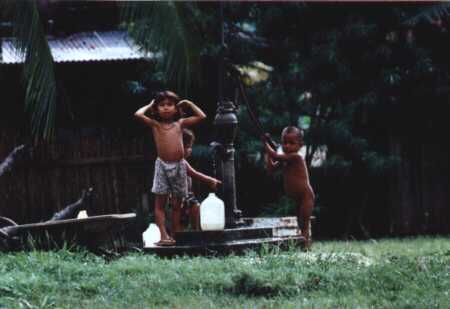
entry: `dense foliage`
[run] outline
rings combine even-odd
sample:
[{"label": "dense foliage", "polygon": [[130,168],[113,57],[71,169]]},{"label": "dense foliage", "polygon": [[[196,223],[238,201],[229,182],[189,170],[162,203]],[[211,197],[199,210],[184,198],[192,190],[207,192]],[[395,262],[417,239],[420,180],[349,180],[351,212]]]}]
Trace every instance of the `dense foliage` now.
[{"label": "dense foliage", "polygon": [[[402,165],[402,156],[412,154],[406,149],[417,146],[416,140],[434,139],[439,141],[448,126],[443,113],[449,102],[450,83],[448,53],[450,40],[445,6],[408,6],[381,4],[340,4],[336,5],[304,3],[264,4],[235,3],[224,6],[226,53],[228,63],[244,65],[256,60],[273,67],[269,80],[253,85],[250,90],[250,99],[266,130],[277,138],[285,125],[299,125],[300,116],[308,116],[312,124],[306,131],[307,150],[306,157],[311,169],[312,182],[317,194],[316,213],[321,223],[321,233],[368,235],[401,231],[397,220],[408,220],[392,210],[389,193],[394,174]],[[269,179],[263,169],[259,134],[250,119],[241,98],[235,96],[235,85],[227,74],[228,97],[240,103],[239,120],[240,131],[236,143],[238,154],[238,195],[240,206],[247,215],[268,214],[293,214],[293,205],[282,196],[280,178]],[[197,95],[202,102],[215,102],[217,78],[217,56],[213,47],[218,45],[218,7],[187,4],[178,6],[178,11],[195,10],[196,25],[203,36],[199,49],[204,70],[203,83],[198,89],[191,88],[191,95]],[[319,167],[311,166],[313,155],[318,149],[326,150],[327,160]],[[198,147],[197,154],[207,155],[207,149]],[[404,154],[392,151],[401,144]],[[194,14],[187,21],[192,24]],[[407,232],[420,232],[416,228]],[[422,222],[420,218],[416,218],[416,223]],[[212,105],[207,110],[214,112]]]}]

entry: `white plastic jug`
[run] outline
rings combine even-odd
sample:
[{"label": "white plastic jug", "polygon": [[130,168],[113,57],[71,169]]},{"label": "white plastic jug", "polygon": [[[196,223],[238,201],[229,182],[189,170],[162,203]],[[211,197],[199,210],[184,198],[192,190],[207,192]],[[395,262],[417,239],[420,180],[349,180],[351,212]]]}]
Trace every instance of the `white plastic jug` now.
[{"label": "white plastic jug", "polygon": [[160,231],[156,224],[155,223],[151,223],[148,228],[142,233],[144,249],[146,247],[151,247],[156,245],[154,244],[158,242],[161,240],[161,236]]},{"label": "white plastic jug", "polygon": [[218,230],[223,230],[225,226],[225,213],[224,202],[220,199],[213,193],[211,192],[205,200],[201,203],[200,208],[200,222],[201,230],[205,231]]},{"label": "white plastic jug", "polygon": [[79,211],[79,212],[77,216],[77,219],[81,219],[88,218],[88,215],[86,210],[83,210]]}]

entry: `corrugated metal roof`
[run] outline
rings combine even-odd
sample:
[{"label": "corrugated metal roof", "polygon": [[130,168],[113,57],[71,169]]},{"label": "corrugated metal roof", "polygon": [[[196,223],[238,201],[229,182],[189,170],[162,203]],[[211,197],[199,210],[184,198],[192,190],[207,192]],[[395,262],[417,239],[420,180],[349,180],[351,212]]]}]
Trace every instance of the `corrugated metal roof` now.
[{"label": "corrugated metal roof", "polygon": [[[129,60],[136,59],[153,58],[153,54],[141,52],[138,47],[130,38],[125,31],[119,31],[99,32],[95,31],[93,32],[87,32],[79,33],[63,38],[48,37],[49,44],[54,61],[58,63],[63,62],[77,62],[100,61]],[[2,38],[2,56],[0,59],[0,63],[8,64],[23,63],[24,55],[19,53],[14,44],[14,38]]]}]

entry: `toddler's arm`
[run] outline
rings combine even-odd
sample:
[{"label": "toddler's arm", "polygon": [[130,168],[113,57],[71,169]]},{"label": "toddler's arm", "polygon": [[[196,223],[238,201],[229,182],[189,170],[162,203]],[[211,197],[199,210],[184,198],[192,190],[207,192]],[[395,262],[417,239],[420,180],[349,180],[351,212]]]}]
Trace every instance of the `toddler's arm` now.
[{"label": "toddler's arm", "polygon": [[193,112],[194,114],[193,116],[181,119],[181,125],[187,127],[192,126],[200,122],[206,118],[206,114],[196,105],[192,102],[188,100],[183,100],[179,102],[177,106],[181,108],[184,106],[189,106]]},{"label": "toddler's arm", "polygon": [[150,104],[144,106],[137,110],[134,115],[135,115],[136,118],[143,123],[151,127],[155,126],[157,123],[157,121],[153,119],[146,116],[145,113],[153,108],[154,101],[153,99],[150,103]]},{"label": "toddler's arm", "polygon": [[266,152],[268,156],[268,160],[281,161],[289,161],[298,159],[298,157],[302,157],[297,154],[298,153],[292,154],[286,154],[284,153],[280,154],[275,151],[269,144],[270,143],[266,142],[264,144]]},{"label": "toddler's arm", "polygon": [[280,166],[280,162],[278,161],[274,161],[267,153],[265,156],[265,164],[268,171],[270,173],[274,172],[274,170]]},{"label": "toddler's arm", "polygon": [[216,190],[218,185],[222,184],[223,183],[219,180],[214,178],[197,171],[186,161],[187,169],[187,174],[191,177],[208,185],[211,189]]},{"label": "toddler's arm", "polygon": [[270,154],[271,151],[276,153],[271,146],[269,140],[270,142],[270,136],[269,134],[265,134],[261,136],[262,141],[266,151],[266,153],[264,156],[265,166],[269,173],[271,173],[277,168],[280,166],[280,162],[278,160],[274,160],[274,159]]}]

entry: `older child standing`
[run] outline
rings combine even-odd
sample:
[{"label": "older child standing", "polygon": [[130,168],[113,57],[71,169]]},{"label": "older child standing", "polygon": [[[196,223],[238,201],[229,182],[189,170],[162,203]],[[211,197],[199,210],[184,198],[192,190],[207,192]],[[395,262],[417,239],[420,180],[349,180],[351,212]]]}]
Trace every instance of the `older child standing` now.
[{"label": "older child standing", "polygon": [[282,140],[282,147],[283,153],[279,154],[271,147],[267,141],[267,137],[264,137],[264,143],[268,158],[266,164],[269,171],[273,170],[281,165],[283,168],[283,180],[285,193],[294,200],[297,205],[297,218],[300,229],[305,238],[306,244],[306,248],[309,249],[311,244],[310,233],[310,219],[314,205],[315,196],[309,180],[309,176],[305,160],[298,152],[303,145],[303,133],[299,128],[292,126],[288,126],[283,129],[281,138]]},{"label": "older child standing", "polygon": [[[170,194],[172,201],[172,234],[180,230],[180,212],[182,200],[187,194],[187,166],[184,157],[184,152],[182,136],[182,132],[183,128],[193,126],[206,118],[204,112],[192,102],[187,100],[181,100],[175,92],[168,91],[164,91],[157,94],[154,100],[136,111],[135,116],[143,123],[151,128],[155,141],[158,158],[156,159],[154,177],[152,191],[155,195],[155,221],[161,233],[161,241],[157,244],[162,245],[175,245],[175,240],[169,236],[165,227],[165,212],[164,207]],[[181,118],[181,109],[189,106],[193,113],[193,117]],[[152,111],[152,118],[145,115],[147,111]]]}]

